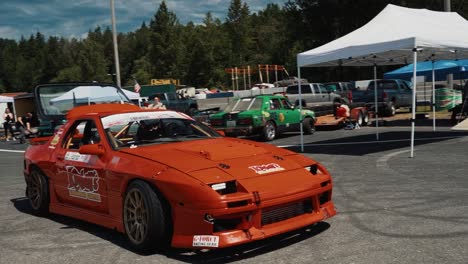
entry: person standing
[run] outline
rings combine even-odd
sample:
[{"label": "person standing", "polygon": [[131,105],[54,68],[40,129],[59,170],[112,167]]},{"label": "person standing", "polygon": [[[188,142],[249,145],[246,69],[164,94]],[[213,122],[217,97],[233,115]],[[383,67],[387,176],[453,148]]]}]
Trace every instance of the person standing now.
[{"label": "person standing", "polygon": [[15,140],[14,133],[13,129],[14,117],[13,113],[11,113],[10,109],[7,107],[3,116],[4,121],[6,121],[3,124],[5,132],[5,137],[6,141],[9,141],[10,139],[8,135],[8,132],[10,132],[11,136],[12,139]]}]

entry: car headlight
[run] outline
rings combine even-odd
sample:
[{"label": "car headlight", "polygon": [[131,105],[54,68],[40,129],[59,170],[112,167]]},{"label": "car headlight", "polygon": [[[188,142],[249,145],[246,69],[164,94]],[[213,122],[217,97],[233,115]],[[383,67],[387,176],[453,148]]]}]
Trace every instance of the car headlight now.
[{"label": "car headlight", "polygon": [[318,165],[319,164],[315,164],[311,165],[303,168],[308,171],[312,174],[315,175],[319,174],[323,174],[323,173],[320,169]]},{"label": "car headlight", "polygon": [[234,193],[238,192],[237,191],[237,183],[235,180],[233,181],[224,182],[220,183],[210,184],[210,187],[215,191],[222,195]]}]

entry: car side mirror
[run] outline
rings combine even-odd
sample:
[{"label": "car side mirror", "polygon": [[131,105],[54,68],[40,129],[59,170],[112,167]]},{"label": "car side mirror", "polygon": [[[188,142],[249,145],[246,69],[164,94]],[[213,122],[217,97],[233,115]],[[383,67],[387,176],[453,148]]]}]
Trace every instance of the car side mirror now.
[{"label": "car side mirror", "polygon": [[105,151],[104,147],[100,144],[87,144],[89,145],[84,145],[79,148],[79,153],[82,154],[96,155],[99,156],[104,154],[105,152]]}]

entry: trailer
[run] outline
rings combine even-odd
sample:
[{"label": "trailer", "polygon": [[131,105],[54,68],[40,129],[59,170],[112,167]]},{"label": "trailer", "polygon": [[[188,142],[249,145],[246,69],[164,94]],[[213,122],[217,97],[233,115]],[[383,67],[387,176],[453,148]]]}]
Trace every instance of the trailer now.
[{"label": "trailer", "polygon": [[333,114],[322,115],[317,117],[315,125],[317,127],[336,127],[343,126],[347,123],[352,123],[356,124],[360,126],[364,126],[368,124],[370,115],[373,114],[369,110],[365,105],[354,105],[351,109],[346,105],[340,105],[336,106],[336,110],[333,111]]}]

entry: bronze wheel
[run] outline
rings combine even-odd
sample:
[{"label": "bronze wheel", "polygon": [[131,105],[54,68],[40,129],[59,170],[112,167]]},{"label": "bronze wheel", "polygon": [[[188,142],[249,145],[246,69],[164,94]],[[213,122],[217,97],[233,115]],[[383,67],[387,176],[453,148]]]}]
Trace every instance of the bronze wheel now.
[{"label": "bronze wheel", "polygon": [[39,215],[44,214],[48,212],[49,204],[49,200],[48,183],[46,178],[40,171],[36,170],[32,170],[29,176],[27,183],[27,197],[29,198],[31,207],[32,207],[34,213]]},{"label": "bronze wheel", "polygon": [[147,234],[148,224],[148,217],[147,208],[143,200],[142,193],[137,189],[131,189],[127,194],[125,199],[124,210],[124,221],[125,227],[128,237],[132,243],[137,244],[141,244],[145,238]]},{"label": "bronze wheel", "polygon": [[138,250],[147,251],[151,251],[157,248],[163,248],[169,244],[171,231],[171,226],[169,208],[162,203],[155,189],[146,182],[139,180],[135,180],[128,186],[123,203],[123,222],[127,238],[133,247]]}]

